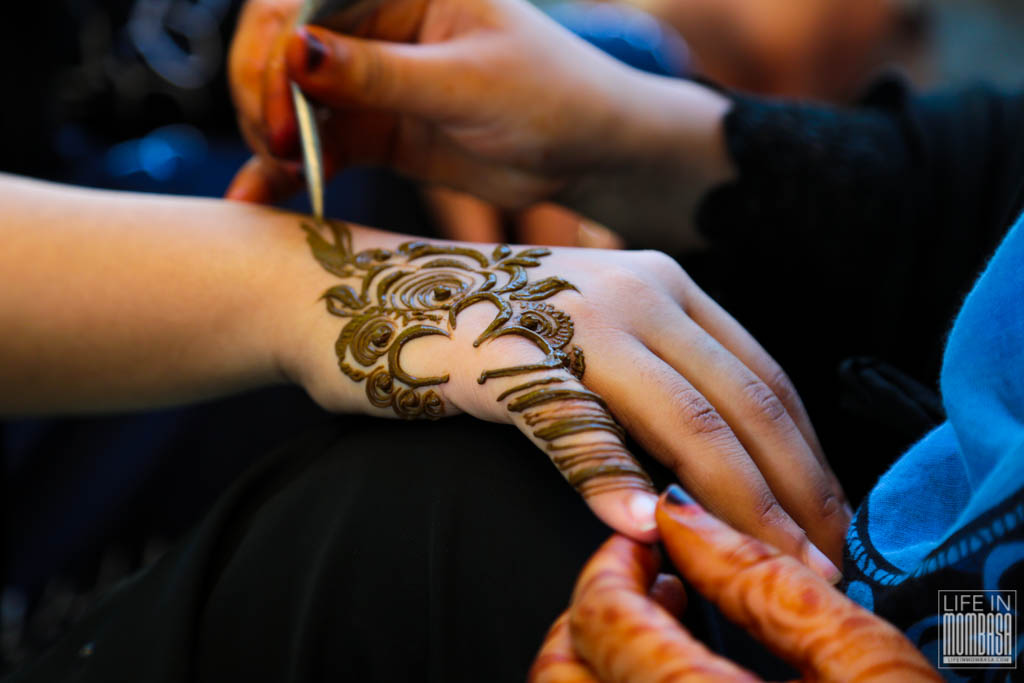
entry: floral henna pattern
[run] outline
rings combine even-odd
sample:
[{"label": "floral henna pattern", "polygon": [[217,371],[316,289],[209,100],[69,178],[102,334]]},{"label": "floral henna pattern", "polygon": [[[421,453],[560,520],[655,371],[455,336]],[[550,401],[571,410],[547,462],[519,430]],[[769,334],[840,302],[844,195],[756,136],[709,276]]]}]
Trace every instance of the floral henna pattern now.
[{"label": "floral henna pattern", "polygon": [[[545,356],[537,363],[485,370],[477,380],[482,385],[490,379],[562,369],[581,380],[585,370],[583,350],[571,344],[574,330],[570,316],[545,301],[562,291],[577,291],[572,284],[556,276],[531,282],[527,271],[551,253],[543,248],[512,249],[500,244],[488,255],[475,249],[416,241],[404,243],[394,250],[374,249],[353,252],[350,230],[339,220],[302,224],[314,256],[326,271],[351,282],[335,285],[322,294],[328,313],[348,320],[334,345],[340,370],[355,382],[364,382],[368,401],[376,407],[392,409],[398,417],[436,419],[445,415],[445,404],[435,387],[448,381],[449,376],[415,377],[403,368],[400,355],[406,344],[420,337],[435,335],[450,337],[459,313],[475,303],[488,302],[496,309],[495,317],[474,342],[474,346],[511,334],[530,340]],[[499,394],[509,412],[521,414],[535,437],[545,442],[553,460],[573,486],[585,494],[624,488],[652,488],[649,478],[626,451],[622,441],[624,435],[599,396],[588,391],[557,387],[568,380],[557,375],[528,380]]]}]

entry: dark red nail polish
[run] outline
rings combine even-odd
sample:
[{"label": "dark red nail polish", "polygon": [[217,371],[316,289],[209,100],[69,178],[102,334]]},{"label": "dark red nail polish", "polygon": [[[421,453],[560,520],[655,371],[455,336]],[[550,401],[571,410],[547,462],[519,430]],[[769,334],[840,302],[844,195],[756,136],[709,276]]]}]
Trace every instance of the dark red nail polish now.
[{"label": "dark red nail polish", "polygon": [[303,30],[303,37],[306,48],[306,72],[314,72],[324,61],[327,55],[327,48],[315,35],[308,31]]}]

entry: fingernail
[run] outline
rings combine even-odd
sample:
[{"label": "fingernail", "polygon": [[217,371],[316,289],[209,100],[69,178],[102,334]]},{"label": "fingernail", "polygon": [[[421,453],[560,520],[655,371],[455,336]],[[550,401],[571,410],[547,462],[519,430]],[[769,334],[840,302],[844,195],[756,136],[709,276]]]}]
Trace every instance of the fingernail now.
[{"label": "fingernail", "polygon": [[808,543],[805,553],[805,562],[811,569],[833,585],[837,584],[842,578],[841,572],[817,547],[812,544]]},{"label": "fingernail", "polygon": [[301,29],[302,37],[306,47],[306,72],[314,72],[325,60],[327,53],[326,46],[313,34],[305,29]]},{"label": "fingernail", "polygon": [[657,498],[653,495],[649,493],[635,493],[631,497],[628,503],[628,509],[636,524],[639,531],[646,532],[656,528],[655,513]]},{"label": "fingernail", "polygon": [[677,484],[671,484],[666,491],[666,502],[679,506],[690,505],[697,505],[696,501]]}]

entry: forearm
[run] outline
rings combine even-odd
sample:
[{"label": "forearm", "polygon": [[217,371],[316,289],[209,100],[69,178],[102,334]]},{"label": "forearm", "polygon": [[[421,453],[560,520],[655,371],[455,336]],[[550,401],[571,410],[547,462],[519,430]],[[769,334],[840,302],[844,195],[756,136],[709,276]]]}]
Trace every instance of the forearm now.
[{"label": "forearm", "polygon": [[0,203],[5,209],[0,227],[0,265],[6,281],[0,295],[0,408],[5,413],[90,412],[139,408],[187,402],[285,380],[278,352],[282,335],[301,321],[303,310],[319,309],[308,279],[318,277],[294,217],[270,210],[215,201],[92,191],[0,176]]},{"label": "forearm", "polygon": [[606,147],[606,162],[587,168],[573,178],[557,198],[562,204],[623,233],[631,243],[672,251],[700,246],[704,243],[696,230],[694,220],[697,207],[708,191],[735,178],[736,172],[726,144],[723,121],[731,106],[728,98],[703,85],[636,72],[630,92],[622,94],[621,125],[610,139],[594,143]]}]

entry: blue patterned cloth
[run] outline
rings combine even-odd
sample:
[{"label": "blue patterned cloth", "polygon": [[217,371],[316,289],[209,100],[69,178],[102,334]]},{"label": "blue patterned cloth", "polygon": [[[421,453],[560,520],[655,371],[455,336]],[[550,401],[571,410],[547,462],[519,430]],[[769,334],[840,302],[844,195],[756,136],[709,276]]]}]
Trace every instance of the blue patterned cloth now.
[{"label": "blue patterned cloth", "polygon": [[[1005,238],[963,305],[950,335],[944,356],[941,387],[948,420],[919,441],[883,476],[857,512],[848,534],[844,567],[846,595],[899,626],[935,665],[942,642],[938,613],[939,590],[1011,590],[1024,587],[1024,215]],[[989,669],[941,671],[948,680],[1009,680],[1011,672]],[[1016,654],[1020,653],[1022,641],[1017,631]]]}]

